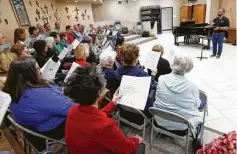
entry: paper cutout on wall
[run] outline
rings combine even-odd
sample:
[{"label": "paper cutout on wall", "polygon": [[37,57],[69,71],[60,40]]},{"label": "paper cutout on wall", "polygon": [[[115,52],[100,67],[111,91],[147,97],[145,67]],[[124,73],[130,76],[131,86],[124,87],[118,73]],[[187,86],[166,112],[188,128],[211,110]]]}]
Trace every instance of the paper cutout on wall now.
[{"label": "paper cutout on wall", "polygon": [[0,25],[2,23],[1,12],[0,13]]},{"label": "paper cutout on wall", "polygon": [[45,10],[42,10],[42,12],[44,15],[45,17],[46,15],[46,14]]},{"label": "paper cutout on wall", "polygon": [[38,22],[38,18],[36,16],[35,18],[36,22]]},{"label": "paper cutout on wall", "polygon": [[84,14],[87,14],[87,10],[83,11],[86,13]]},{"label": "paper cutout on wall", "polygon": [[42,17],[42,19],[45,25],[46,19],[45,21],[45,17]]},{"label": "paper cutout on wall", "polygon": [[36,3],[37,7],[39,7],[39,2],[37,0]]},{"label": "paper cutout on wall", "polygon": [[48,14],[48,8],[45,4],[44,9],[45,9],[47,14]]},{"label": "paper cutout on wall", "polygon": [[54,9],[54,7],[52,3],[51,2],[51,7],[53,11]]},{"label": "paper cutout on wall", "polygon": [[73,10],[77,13],[78,16],[79,9],[77,7]]},{"label": "paper cutout on wall", "polygon": [[84,20],[85,20],[85,16],[86,16],[84,12],[81,14],[81,15],[83,19]]},{"label": "paper cutout on wall", "polygon": [[8,20],[6,19],[4,20],[7,25],[8,25]]},{"label": "paper cutout on wall", "polygon": [[88,20],[90,20],[90,15],[87,15]]},{"label": "paper cutout on wall", "polygon": [[36,13],[39,19],[41,19],[40,15],[40,11],[37,9],[36,8]]},{"label": "paper cutout on wall", "polygon": [[67,15],[68,20],[70,20],[71,16],[69,15]]},{"label": "paper cutout on wall", "polygon": [[65,9],[66,13],[68,13],[69,8],[67,6]]},{"label": "paper cutout on wall", "polygon": [[79,18],[79,17],[76,15],[75,18],[77,22]]},{"label": "paper cutout on wall", "polygon": [[48,18],[49,17],[44,18],[46,19],[46,23],[49,23]]},{"label": "paper cutout on wall", "polygon": [[29,0],[30,7],[31,5],[32,7],[32,2]]}]

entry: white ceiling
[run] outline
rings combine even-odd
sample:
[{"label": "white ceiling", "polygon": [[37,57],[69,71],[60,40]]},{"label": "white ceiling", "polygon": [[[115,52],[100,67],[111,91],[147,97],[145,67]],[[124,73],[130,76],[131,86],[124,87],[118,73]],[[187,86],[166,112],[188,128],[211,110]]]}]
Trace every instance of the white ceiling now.
[{"label": "white ceiling", "polygon": [[55,1],[62,2],[67,2],[80,3],[84,3],[88,2],[92,4],[103,4],[103,0],[57,0]]}]

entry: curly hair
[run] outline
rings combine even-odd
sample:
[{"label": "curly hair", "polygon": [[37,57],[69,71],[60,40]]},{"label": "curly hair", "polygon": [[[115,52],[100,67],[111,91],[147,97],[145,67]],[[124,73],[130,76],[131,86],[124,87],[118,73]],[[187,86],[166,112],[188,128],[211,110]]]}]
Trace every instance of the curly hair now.
[{"label": "curly hair", "polygon": [[25,47],[23,46],[25,45],[19,44],[15,44],[15,46],[14,44],[10,50],[11,52],[16,54],[18,56],[22,55],[22,53]]},{"label": "curly hair", "polygon": [[139,56],[139,49],[136,45],[132,44],[127,44],[125,45],[120,47],[120,57],[122,58],[126,65],[132,65],[134,62]]},{"label": "curly hair", "polygon": [[72,99],[81,105],[87,106],[92,105],[96,102],[99,97],[99,93],[104,89],[106,85],[106,81],[102,72],[101,72],[94,66],[89,66],[85,67],[78,67],[71,75],[68,79],[66,83],[64,88],[64,92]]}]

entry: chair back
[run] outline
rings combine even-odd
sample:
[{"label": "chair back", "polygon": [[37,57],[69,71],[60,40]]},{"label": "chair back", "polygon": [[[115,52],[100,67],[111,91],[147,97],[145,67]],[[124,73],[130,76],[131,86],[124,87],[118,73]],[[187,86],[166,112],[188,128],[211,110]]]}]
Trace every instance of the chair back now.
[{"label": "chair back", "polygon": [[205,92],[201,90],[199,90],[199,98],[202,99],[206,99],[207,101],[207,96]]},{"label": "chair back", "polygon": [[141,115],[146,119],[149,120],[143,112],[138,109],[137,109],[127,106],[119,104],[119,106],[118,104],[119,108],[125,111],[136,114]]},{"label": "chair back", "polygon": [[177,122],[185,124],[187,124],[190,129],[191,125],[189,121],[183,116],[181,115],[170,111],[164,110],[160,108],[151,107],[150,109],[149,107],[149,111],[150,111],[152,115],[160,117],[169,121]]}]

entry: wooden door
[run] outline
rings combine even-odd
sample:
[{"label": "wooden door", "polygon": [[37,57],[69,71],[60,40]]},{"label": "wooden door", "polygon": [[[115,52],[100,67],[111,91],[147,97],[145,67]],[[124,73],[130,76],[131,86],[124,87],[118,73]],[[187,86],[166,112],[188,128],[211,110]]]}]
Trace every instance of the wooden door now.
[{"label": "wooden door", "polygon": [[194,6],[193,15],[193,19],[195,22],[195,24],[201,24],[205,23],[206,15],[206,4],[199,4]]},{"label": "wooden door", "polygon": [[186,21],[191,20],[191,11],[192,7],[190,6],[182,6],[180,9],[180,21],[183,22],[181,21]]}]

